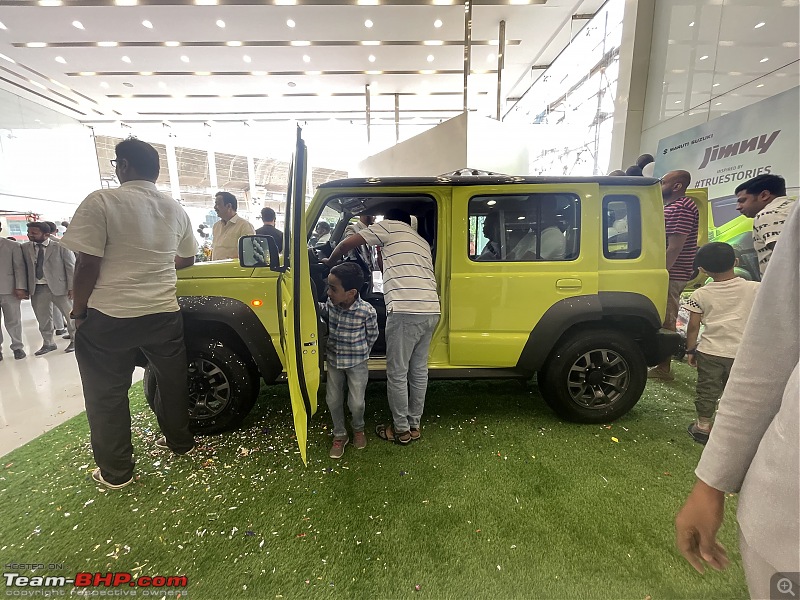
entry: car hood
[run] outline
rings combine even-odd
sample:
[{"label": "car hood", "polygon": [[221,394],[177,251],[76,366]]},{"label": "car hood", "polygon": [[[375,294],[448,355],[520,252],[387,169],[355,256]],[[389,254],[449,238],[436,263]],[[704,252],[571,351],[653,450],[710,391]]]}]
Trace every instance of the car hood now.
[{"label": "car hood", "polygon": [[226,260],[195,263],[192,267],[178,270],[178,279],[219,278],[247,278],[252,276],[254,270],[252,267],[244,268],[240,266],[238,260],[230,259]]}]

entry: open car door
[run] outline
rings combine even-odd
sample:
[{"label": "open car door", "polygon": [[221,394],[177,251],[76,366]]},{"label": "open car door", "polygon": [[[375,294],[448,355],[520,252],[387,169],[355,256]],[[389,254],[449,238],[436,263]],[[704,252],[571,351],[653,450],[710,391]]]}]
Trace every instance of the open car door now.
[{"label": "open car door", "polygon": [[278,291],[281,331],[281,341],[291,399],[297,441],[302,460],[306,463],[307,438],[310,419],[317,409],[317,397],[320,380],[320,352],[316,306],[312,293],[306,235],[305,203],[307,160],[307,151],[298,126],[297,131],[297,144],[292,167],[289,174],[283,256]]}]

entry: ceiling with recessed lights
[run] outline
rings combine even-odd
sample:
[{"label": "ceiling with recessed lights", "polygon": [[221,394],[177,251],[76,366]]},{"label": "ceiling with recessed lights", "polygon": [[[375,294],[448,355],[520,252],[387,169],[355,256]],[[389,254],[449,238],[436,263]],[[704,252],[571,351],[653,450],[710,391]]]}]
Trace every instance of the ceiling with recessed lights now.
[{"label": "ceiling with recessed lights", "polygon": [[[270,121],[340,119],[364,123],[368,107],[372,118],[395,118],[435,122],[458,115],[464,108],[465,6],[446,0],[161,0],[0,0],[0,87],[86,123],[184,121]],[[496,114],[501,21],[505,23],[501,95],[503,113],[533,82],[601,5],[604,0],[479,0],[471,7],[469,106],[490,117]]]}]

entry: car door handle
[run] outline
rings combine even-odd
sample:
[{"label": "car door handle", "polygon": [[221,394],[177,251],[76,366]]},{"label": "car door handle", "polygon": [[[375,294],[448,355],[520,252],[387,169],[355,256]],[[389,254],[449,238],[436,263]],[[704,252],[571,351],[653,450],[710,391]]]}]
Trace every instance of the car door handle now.
[{"label": "car door handle", "polygon": [[566,278],[564,279],[560,279],[556,281],[556,288],[559,290],[570,291],[574,291],[582,289],[582,282],[580,279],[572,278]]}]

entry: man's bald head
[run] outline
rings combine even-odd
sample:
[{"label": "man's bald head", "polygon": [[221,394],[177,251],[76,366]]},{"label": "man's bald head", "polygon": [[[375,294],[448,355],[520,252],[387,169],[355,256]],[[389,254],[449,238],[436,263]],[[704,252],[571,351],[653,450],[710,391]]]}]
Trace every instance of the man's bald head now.
[{"label": "man's bald head", "polygon": [[683,196],[691,183],[691,175],[688,171],[682,170],[674,170],[665,174],[661,181],[662,195],[665,203],[669,203]]}]

